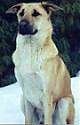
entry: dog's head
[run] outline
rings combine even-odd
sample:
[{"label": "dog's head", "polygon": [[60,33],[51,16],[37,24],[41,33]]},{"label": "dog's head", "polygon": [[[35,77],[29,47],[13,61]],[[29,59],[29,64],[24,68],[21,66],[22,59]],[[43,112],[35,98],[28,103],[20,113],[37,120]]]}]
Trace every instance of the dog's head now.
[{"label": "dog's head", "polygon": [[50,13],[51,11],[55,11],[61,9],[61,8],[55,5],[44,3],[27,3],[29,4],[25,3],[21,3],[16,5],[15,5],[10,8],[5,12],[8,13],[16,13],[18,18],[19,28],[19,30],[18,28],[20,34],[23,35],[35,35],[39,33],[39,35],[41,31],[41,34],[43,30],[43,32],[47,31],[51,32],[52,30],[52,28],[50,20],[49,21]]}]

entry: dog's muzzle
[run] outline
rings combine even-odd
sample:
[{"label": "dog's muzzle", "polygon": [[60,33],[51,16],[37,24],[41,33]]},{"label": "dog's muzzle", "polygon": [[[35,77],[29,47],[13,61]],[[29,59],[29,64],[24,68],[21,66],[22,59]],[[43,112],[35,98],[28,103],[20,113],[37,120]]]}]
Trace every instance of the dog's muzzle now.
[{"label": "dog's muzzle", "polygon": [[33,27],[28,21],[22,20],[19,24],[19,28],[18,26],[19,30],[18,28],[20,34],[25,35],[34,35],[39,31]]}]

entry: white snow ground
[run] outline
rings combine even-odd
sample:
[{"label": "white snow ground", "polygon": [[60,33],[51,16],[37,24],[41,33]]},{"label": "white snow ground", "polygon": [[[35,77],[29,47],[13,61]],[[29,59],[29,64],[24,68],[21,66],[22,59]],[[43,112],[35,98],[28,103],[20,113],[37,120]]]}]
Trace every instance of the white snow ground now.
[{"label": "white snow ground", "polygon": [[[22,112],[21,111],[20,106],[20,102],[21,88],[20,88],[18,83],[17,83],[10,85],[6,87],[0,88],[0,124],[24,124],[24,116]],[[80,75],[77,75],[79,76],[71,79],[71,83],[72,91],[74,96],[75,102],[75,111],[76,109],[75,116],[75,125],[80,125]]]},{"label": "white snow ground", "polygon": [[21,92],[21,88],[20,88],[18,83],[16,83],[11,85],[10,85],[6,87],[0,88],[0,123],[1,125],[4,124],[23,124],[24,122],[24,116],[22,112],[21,113],[20,104],[20,97],[22,90]]}]

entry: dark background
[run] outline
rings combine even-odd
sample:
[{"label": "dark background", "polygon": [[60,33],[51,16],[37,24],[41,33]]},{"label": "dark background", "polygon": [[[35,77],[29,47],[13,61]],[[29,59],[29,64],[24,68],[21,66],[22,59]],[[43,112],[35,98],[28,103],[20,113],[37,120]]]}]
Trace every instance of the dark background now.
[{"label": "dark background", "polygon": [[[62,57],[70,73],[71,77],[75,76],[76,74],[80,69],[80,0],[53,0],[51,1],[49,0],[47,1],[55,4],[63,8],[65,10],[63,11],[59,11],[53,14],[52,15],[51,19],[53,24],[54,30],[52,36],[56,45],[58,48],[60,56]],[[17,32],[17,27],[18,25],[16,15],[9,14],[7,15],[6,16],[5,12],[8,8],[20,2],[38,2],[41,0],[0,0],[0,87],[2,87],[13,83],[16,82],[16,79],[14,75],[14,64],[13,64],[11,56],[15,49],[15,40]]]}]

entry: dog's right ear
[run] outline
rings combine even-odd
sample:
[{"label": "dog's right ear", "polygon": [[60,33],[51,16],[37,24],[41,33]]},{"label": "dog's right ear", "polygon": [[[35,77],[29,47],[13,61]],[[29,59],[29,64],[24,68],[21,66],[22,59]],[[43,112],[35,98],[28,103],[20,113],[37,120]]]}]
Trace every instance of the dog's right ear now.
[{"label": "dog's right ear", "polygon": [[8,13],[17,14],[17,13],[20,9],[22,7],[22,3],[18,4],[17,4],[8,9],[6,12],[8,15]]},{"label": "dog's right ear", "polygon": [[54,4],[46,3],[48,2],[41,2],[41,3],[43,7],[49,15],[53,12],[55,12],[59,10],[64,10],[62,8]]}]

